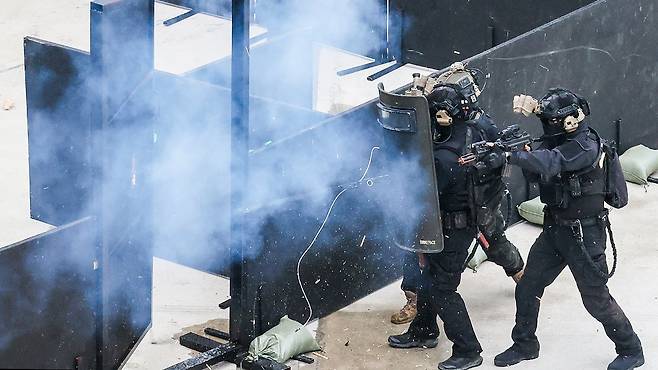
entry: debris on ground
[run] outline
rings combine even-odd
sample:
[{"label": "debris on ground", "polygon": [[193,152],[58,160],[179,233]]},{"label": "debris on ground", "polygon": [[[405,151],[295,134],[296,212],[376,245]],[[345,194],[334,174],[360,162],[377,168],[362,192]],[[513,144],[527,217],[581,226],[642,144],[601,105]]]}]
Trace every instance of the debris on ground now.
[{"label": "debris on ground", "polygon": [[328,357],[324,355],[319,352],[311,352],[312,354],[316,356],[324,359],[326,360],[330,359]]},{"label": "debris on ground", "polygon": [[4,98],[0,103],[0,108],[3,110],[8,111],[14,108],[15,108],[15,103],[12,99],[8,98]]}]

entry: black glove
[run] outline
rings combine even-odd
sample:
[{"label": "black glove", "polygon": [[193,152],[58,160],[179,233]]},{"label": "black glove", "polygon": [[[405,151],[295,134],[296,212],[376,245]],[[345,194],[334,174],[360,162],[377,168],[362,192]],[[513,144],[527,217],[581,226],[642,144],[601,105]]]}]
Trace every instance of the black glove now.
[{"label": "black glove", "polygon": [[506,154],[500,147],[496,146],[492,150],[485,158],[484,161],[487,167],[491,169],[501,168],[506,162]]}]

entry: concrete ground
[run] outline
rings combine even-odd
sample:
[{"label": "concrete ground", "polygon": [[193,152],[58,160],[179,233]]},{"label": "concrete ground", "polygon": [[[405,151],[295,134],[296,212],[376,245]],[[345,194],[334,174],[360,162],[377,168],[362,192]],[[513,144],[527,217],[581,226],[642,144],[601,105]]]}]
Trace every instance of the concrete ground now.
[{"label": "concrete ground", "polygon": [[[404,303],[397,282],[321,320],[318,331],[328,360],[321,359],[318,365],[320,369],[435,369],[438,362],[450,356],[451,343],[441,334],[439,346],[434,349],[421,349],[403,350],[388,348],[386,344],[387,335],[403,333],[407,325],[394,325],[389,322],[390,315]],[[625,209],[611,211],[611,221],[619,256],[617,272],[609,283],[611,293],[627,314],[643,343],[646,360],[645,369],[658,369],[658,287],[654,282],[657,277],[655,267],[658,262],[658,248],[651,233],[656,227],[655,211],[658,207],[658,190],[656,186],[644,187],[629,183],[630,203]],[[566,269],[547,290],[542,300],[538,333],[541,344],[541,358],[515,367],[521,369],[545,370],[564,369],[604,369],[615,356],[613,344],[607,338],[600,324],[590,317],[583,307],[571,273]],[[510,334],[514,321],[514,284],[497,265],[485,262],[476,273],[464,272],[459,291],[465,301],[476,332],[483,348],[484,365],[480,369],[495,369],[492,358],[511,344]],[[509,239],[516,244],[525,258],[532,243],[540,231],[540,227],[525,222],[511,227],[508,233]],[[612,258],[609,249],[608,262]]]},{"label": "concrete ground", "polygon": [[[29,219],[29,184],[27,154],[27,131],[22,44],[22,37],[29,35],[89,51],[89,2],[82,0],[41,1],[37,0],[4,0],[0,10],[0,171],[0,247],[48,230],[51,226]],[[404,303],[397,282],[311,325],[325,352],[316,357],[316,364],[304,366],[291,362],[291,366],[324,369],[434,369],[439,361],[449,356],[450,345],[442,334],[439,347],[431,350],[393,350],[386,346],[386,336],[404,331],[407,327],[390,324],[388,317]],[[199,330],[207,325],[225,329],[228,312],[218,309],[217,304],[227,298],[228,282],[224,279],[155,258],[154,262],[153,325],[124,367],[132,369],[160,369],[187,358],[192,352],[176,344],[176,337],[188,331]],[[653,281],[658,277],[654,267],[658,262],[658,248],[654,242],[655,211],[658,207],[658,187],[645,187],[629,184],[631,203],[625,209],[613,211],[611,217],[619,252],[619,270],[610,283],[612,293],[631,319],[644,344],[648,369],[658,369],[658,285]],[[521,369],[603,369],[614,355],[613,348],[600,327],[584,310],[571,274],[565,271],[547,291],[543,299],[539,335],[542,345],[541,359],[517,367]],[[158,4],[156,10],[156,68],[174,73],[181,73],[228,54],[228,21],[200,14],[169,28],[162,27],[161,21],[184,12],[179,9]],[[466,272],[460,287],[484,350],[485,363],[481,369],[493,369],[492,356],[508,347],[514,312],[513,283],[494,265],[486,263],[475,273]],[[364,63],[364,58],[328,48],[319,48],[315,109],[336,113],[376,97],[376,82],[366,82],[364,76],[384,67],[376,68],[340,79],[332,71]],[[508,235],[525,255],[539,231],[538,226],[519,224],[510,229]],[[413,71],[427,72],[415,66],[406,66],[382,79],[388,90],[406,83]],[[216,48],[199,48],[209,41],[215,42]],[[264,32],[263,28],[253,27],[252,34]]]}]

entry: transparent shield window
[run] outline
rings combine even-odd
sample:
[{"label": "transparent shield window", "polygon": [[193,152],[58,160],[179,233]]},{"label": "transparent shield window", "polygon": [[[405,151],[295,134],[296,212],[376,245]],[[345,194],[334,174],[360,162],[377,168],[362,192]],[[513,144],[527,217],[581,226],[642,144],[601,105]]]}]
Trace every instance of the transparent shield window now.
[{"label": "transparent shield window", "polygon": [[377,119],[380,125],[384,128],[390,130],[402,132],[417,132],[416,121],[416,112],[412,109],[404,109],[388,107],[380,103],[377,105],[378,109],[378,117]]}]

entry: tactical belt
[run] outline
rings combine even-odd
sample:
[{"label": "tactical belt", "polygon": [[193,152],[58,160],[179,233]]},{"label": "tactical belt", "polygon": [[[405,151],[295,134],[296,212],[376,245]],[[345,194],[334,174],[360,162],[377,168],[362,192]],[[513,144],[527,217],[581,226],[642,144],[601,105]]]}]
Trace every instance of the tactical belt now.
[{"label": "tactical belt", "polygon": [[[617,251],[608,215],[609,211],[604,208],[597,216],[578,219],[564,219],[551,215],[550,212],[545,212],[545,216],[550,217],[557,225],[569,227],[581,250],[584,255],[587,262],[601,278],[608,279],[614,275],[617,265]],[[613,254],[613,265],[609,274],[602,270],[596,265],[587,251],[584,244],[583,227],[595,226],[593,225],[600,225],[605,227],[609,236]]]},{"label": "tactical belt", "polygon": [[599,224],[604,226],[608,223],[608,211],[606,208],[597,215],[592,217],[573,219],[566,219],[553,215],[546,208],[544,214],[552,220],[556,225],[563,226],[574,226],[574,224],[579,223],[582,227],[586,227],[593,226]]}]

